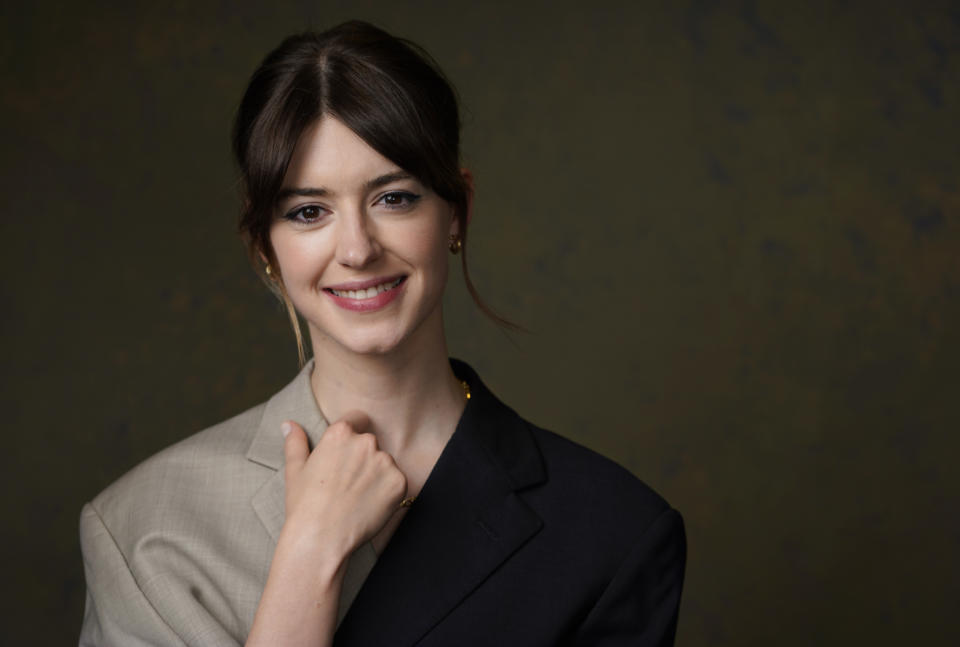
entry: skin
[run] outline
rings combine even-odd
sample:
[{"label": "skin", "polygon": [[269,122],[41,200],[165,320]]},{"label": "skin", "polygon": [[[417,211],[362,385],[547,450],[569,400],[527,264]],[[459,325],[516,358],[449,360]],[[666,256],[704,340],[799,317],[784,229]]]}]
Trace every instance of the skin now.
[{"label": "skin", "polygon": [[[452,206],[365,143],[338,120],[326,115],[301,135],[282,186],[298,192],[281,200],[270,234],[278,275],[297,311],[307,320],[317,369],[311,376],[311,386],[325,418],[332,422],[311,453],[304,431],[293,421],[284,422],[285,448],[286,517],[247,645],[330,645],[335,628],[338,600],[347,558],[368,540],[380,554],[403,516],[400,500],[417,494],[454,430],[465,405],[462,388],[450,369],[443,327],[442,297],[447,278],[450,236],[460,234]],[[356,312],[338,307],[324,289],[352,281],[404,275],[396,298],[378,311]]]}]

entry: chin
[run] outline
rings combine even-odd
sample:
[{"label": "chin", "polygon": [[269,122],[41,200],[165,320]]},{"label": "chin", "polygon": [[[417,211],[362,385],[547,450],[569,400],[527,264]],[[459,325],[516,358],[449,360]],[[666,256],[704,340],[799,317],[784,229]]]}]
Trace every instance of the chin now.
[{"label": "chin", "polygon": [[[367,356],[388,355],[409,344],[420,345],[424,335],[430,335],[432,327],[424,325],[429,316],[422,320],[412,319],[404,313],[396,312],[376,320],[362,316],[359,320],[345,321],[338,318],[329,322],[330,326],[325,328],[310,325],[311,334],[328,346],[337,346],[341,349],[357,355]],[[433,314],[439,314],[439,310],[435,310]]]},{"label": "chin", "polygon": [[340,337],[327,335],[333,341],[337,343],[343,348],[358,355],[385,355],[396,349],[402,342],[403,336],[384,334],[367,334],[365,335],[351,335]]}]

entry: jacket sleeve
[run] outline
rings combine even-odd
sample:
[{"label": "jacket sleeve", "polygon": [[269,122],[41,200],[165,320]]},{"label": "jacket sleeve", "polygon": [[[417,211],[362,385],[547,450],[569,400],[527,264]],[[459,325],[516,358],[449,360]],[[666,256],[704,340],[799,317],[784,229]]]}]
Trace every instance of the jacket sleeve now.
[{"label": "jacket sleeve", "polygon": [[163,619],[144,594],[105,524],[92,505],[88,503],[83,509],[80,518],[80,535],[87,589],[86,605],[79,642],[80,647],[136,647],[185,646],[184,642]]},{"label": "jacket sleeve", "polygon": [[686,558],[686,541],[682,517],[674,510],[669,508],[662,513],[641,538],[637,546],[630,552],[581,626],[573,644],[609,647],[624,645],[650,647],[670,647],[674,643]]}]

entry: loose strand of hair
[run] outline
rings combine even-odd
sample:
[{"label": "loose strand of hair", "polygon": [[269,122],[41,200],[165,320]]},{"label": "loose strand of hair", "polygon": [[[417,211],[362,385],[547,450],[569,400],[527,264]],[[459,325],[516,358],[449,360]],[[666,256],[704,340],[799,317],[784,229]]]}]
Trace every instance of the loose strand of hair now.
[{"label": "loose strand of hair", "polygon": [[[512,332],[516,332],[529,333],[530,331],[523,327],[507,319],[498,313],[483,300],[475,286],[471,278],[467,262],[466,245],[464,244],[461,250],[461,265],[464,281],[467,289],[476,306],[490,319],[500,326]],[[464,239],[461,243],[465,243]]]},{"label": "loose strand of hair", "polygon": [[278,280],[275,284],[280,294],[294,332],[297,347],[299,368],[303,368],[306,363],[302,331],[299,323],[299,319],[296,311],[283,285],[282,281]]}]

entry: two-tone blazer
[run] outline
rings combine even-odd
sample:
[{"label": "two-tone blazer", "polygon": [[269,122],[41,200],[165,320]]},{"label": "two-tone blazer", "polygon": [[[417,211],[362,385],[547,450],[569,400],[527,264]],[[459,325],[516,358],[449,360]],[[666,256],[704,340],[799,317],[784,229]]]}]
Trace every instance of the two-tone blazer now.
[{"label": "two-tone blazer", "polygon": [[[672,645],[675,631],[685,563],[685,536],[681,516],[653,491],[621,466],[583,447],[525,421],[495,397],[466,364],[451,359],[455,374],[469,383],[472,395],[456,428],[419,495],[380,556],[367,543],[350,556],[340,600],[336,646],[409,646]],[[314,445],[327,426],[310,389],[311,361],[288,386],[260,405],[165,449],[127,473],[83,508],[79,526],[88,592],[80,645],[152,646],[169,645],[214,646],[243,644],[250,629],[284,518],[283,441],[279,423],[289,418],[301,423]]]}]

